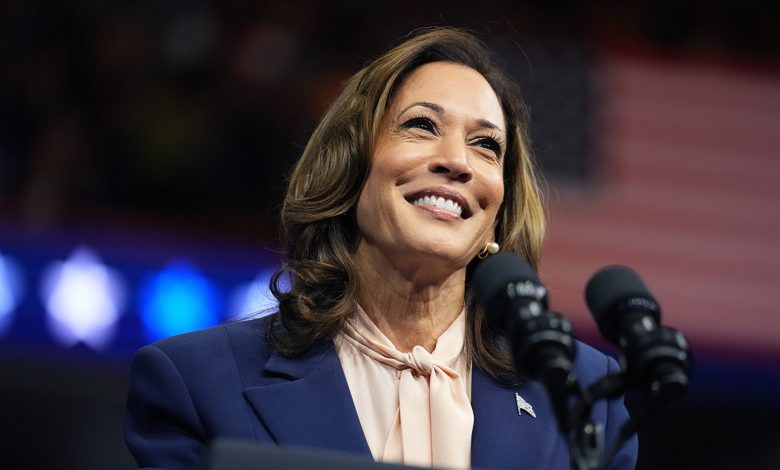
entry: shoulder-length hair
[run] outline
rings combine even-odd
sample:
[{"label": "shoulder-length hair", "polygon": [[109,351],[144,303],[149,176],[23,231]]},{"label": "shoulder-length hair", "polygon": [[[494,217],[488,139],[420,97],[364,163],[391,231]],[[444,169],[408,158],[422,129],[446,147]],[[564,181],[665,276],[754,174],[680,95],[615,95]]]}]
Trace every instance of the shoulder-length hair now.
[{"label": "shoulder-length hair", "polygon": [[[504,199],[498,213],[495,236],[502,250],[515,252],[537,267],[544,233],[544,213],[527,128],[527,109],[516,88],[499,69],[492,54],[481,41],[471,34],[458,29],[437,28],[420,31],[373,61],[349,79],[314,131],[292,172],[281,212],[281,235],[286,258],[272,280],[271,290],[279,303],[279,312],[270,323],[267,334],[270,341],[281,353],[291,356],[300,355],[316,345],[333,338],[356,307],[359,289],[354,256],[360,237],[356,221],[355,209],[369,171],[373,149],[384,118],[396,91],[413,70],[427,63],[443,61],[461,64],[479,72],[490,84],[501,104],[507,127],[507,146],[504,163]],[[470,287],[470,274],[478,260],[474,259],[467,269],[467,349],[478,367],[501,382],[514,382],[517,376],[502,342],[473,300]]]}]

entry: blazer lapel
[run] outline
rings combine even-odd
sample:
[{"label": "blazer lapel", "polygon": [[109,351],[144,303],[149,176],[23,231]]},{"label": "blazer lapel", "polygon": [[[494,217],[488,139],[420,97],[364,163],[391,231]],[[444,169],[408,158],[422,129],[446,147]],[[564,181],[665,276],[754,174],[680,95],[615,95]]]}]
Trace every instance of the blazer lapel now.
[{"label": "blazer lapel", "polygon": [[[472,439],[472,466],[478,468],[550,468],[557,441],[561,436],[544,387],[536,382],[528,381],[516,387],[503,387],[485,374],[475,366],[472,373],[472,405],[475,418]],[[536,418],[524,411],[519,415],[515,392],[533,407]]]},{"label": "blazer lapel", "polygon": [[329,449],[371,455],[360,424],[343,371],[332,343],[317,348],[304,357],[292,359],[283,357],[275,352],[265,365],[264,375],[274,377],[272,384],[245,388],[244,394],[278,444]]}]

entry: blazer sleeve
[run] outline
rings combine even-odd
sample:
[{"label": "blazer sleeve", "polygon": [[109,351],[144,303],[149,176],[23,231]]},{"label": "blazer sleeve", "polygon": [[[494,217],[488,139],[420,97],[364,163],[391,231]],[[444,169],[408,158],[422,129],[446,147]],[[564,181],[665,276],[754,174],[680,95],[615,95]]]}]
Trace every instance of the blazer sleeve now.
[{"label": "blazer sleeve", "polygon": [[[623,396],[608,402],[607,413],[607,417],[605,425],[605,441],[607,450],[618,440],[622,427],[630,419],[625,405]],[[638,439],[636,434],[623,443],[608,468],[615,470],[632,470],[636,467],[638,455]],[[619,366],[613,358],[608,357],[607,371],[609,374],[621,372]]]},{"label": "blazer sleeve", "polygon": [[139,468],[150,469],[166,469],[171,470],[196,468],[206,444],[203,427],[185,382],[175,364],[166,353],[154,345],[142,347],[135,355],[132,362],[124,430],[126,443]]}]

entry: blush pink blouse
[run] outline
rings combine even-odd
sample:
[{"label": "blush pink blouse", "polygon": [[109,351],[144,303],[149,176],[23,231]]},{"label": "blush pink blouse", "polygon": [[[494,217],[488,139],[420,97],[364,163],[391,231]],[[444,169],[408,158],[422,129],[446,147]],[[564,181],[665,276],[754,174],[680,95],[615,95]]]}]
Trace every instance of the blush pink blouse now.
[{"label": "blush pink blouse", "polygon": [[438,339],[432,354],[420,346],[415,346],[411,352],[400,352],[393,344],[374,324],[359,305],[354,315],[348,319],[344,329],[335,339],[335,346],[370,450],[376,461],[401,463],[409,465],[454,468],[468,468],[470,464],[471,437],[474,417],[470,402],[470,366],[464,347],[466,326],[465,309]]}]

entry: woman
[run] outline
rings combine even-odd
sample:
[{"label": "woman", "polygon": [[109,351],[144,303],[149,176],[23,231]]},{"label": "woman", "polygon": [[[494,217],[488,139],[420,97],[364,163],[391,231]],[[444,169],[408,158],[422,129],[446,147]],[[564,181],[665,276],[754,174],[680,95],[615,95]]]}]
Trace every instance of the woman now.
[{"label": "woman", "polygon": [[[170,338],[141,349],[134,359],[125,432],[128,445],[141,467],[192,468],[209,442],[218,435],[283,445],[325,448],[362,454],[378,460],[428,466],[503,468],[569,468],[567,440],[559,434],[545,391],[537,382],[520,380],[500,342],[469,294],[469,273],[480,259],[499,248],[516,252],[536,266],[543,237],[543,214],[527,136],[523,105],[510,83],[494,65],[486,48],[470,34],[451,29],[432,29],[412,37],[368,65],[350,79],[313,134],[293,172],[281,216],[287,259],[273,282],[280,309],[276,315]],[[618,367],[611,359],[581,344],[575,368],[585,384]],[[597,406],[592,416],[604,425],[610,443],[628,414],[617,400]],[[614,462],[617,468],[634,468],[635,440],[621,450]],[[519,396],[533,407],[535,417],[520,411]]]}]

